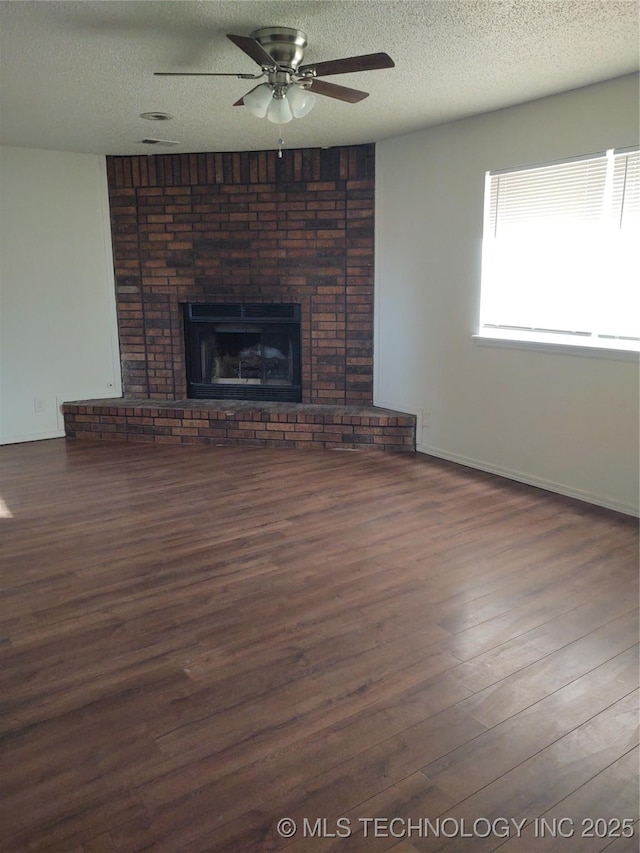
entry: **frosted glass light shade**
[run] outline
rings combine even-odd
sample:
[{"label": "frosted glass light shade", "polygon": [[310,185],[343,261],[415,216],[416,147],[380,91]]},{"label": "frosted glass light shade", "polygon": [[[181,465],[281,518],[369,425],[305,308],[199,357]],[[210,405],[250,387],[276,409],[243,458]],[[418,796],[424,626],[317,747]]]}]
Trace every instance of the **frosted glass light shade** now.
[{"label": "frosted glass light shade", "polygon": [[243,97],[243,103],[255,117],[264,118],[266,114],[273,97],[273,91],[271,86],[267,83],[263,83]]},{"label": "frosted glass light shade", "polygon": [[280,98],[273,97],[267,111],[267,116],[268,120],[275,124],[282,124],[290,122],[292,120],[293,116],[292,110],[286,97]]},{"label": "frosted glass light shade", "polygon": [[294,118],[300,118],[306,116],[312,109],[316,101],[316,96],[311,92],[298,85],[293,84],[288,90],[286,96],[292,111]]}]

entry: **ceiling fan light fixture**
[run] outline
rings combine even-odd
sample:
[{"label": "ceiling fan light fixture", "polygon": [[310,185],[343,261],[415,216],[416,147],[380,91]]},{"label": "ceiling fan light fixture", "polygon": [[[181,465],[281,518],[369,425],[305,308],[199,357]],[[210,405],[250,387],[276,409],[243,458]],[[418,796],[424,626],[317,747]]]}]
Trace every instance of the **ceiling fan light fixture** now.
[{"label": "ceiling fan light fixture", "polygon": [[263,83],[244,96],[243,100],[244,104],[253,115],[259,118],[263,118],[267,115],[267,111],[273,99],[273,89],[269,83]]},{"label": "ceiling fan light fixture", "polygon": [[[355,104],[368,97],[368,92],[339,85],[318,78],[333,75],[393,68],[394,63],[390,56],[382,52],[352,56],[303,65],[304,51],[307,45],[307,37],[301,30],[285,27],[260,27],[249,36],[226,34],[229,40],[260,66],[260,73],[206,72],[154,72],[161,76],[210,76],[257,80],[266,76],[267,80],[256,86],[232,105],[246,106],[249,112],[260,119],[265,117],[272,123],[281,125],[306,116],[314,107],[317,95]],[[152,118],[161,120],[158,112]],[[153,114],[144,114],[150,118]]]},{"label": "ceiling fan light fixture", "polygon": [[309,114],[315,105],[316,99],[315,95],[302,86],[296,83],[292,84],[287,92],[286,97],[289,103],[292,113],[295,118],[301,118]]},{"label": "ceiling fan light fixture", "polygon": [[293,113],[286,95],[274,92],[274,96],[269,106],[266,114],[269,121],[275,124],[284,124],[290,122],[293,118]]}]

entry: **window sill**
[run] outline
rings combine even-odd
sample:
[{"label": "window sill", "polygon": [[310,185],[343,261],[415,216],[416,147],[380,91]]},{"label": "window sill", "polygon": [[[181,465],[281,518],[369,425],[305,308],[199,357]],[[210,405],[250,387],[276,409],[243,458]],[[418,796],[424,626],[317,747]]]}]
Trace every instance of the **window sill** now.
[{"label": "window sill", "polygon": [[534,336],[519,338],[510,333],[506,333],[502,335],[476,334],[472,336],[475,344],[481,346],[522,349],[553,353],[559,353],[576,356],[638,363],[640,354],[637,348],[621,346],[619,341],[598,345],[582,343],[578,343],[572,340],[562,339],[558,336],[552,341],[547,335],[543,338]]}]

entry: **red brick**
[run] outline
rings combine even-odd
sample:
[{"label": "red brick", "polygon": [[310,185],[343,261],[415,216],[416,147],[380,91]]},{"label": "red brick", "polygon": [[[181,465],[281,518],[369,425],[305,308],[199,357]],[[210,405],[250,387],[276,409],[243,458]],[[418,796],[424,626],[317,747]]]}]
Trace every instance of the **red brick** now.
[{"label": "red brick", "polygon": [[[151,393],[161,399],[186,393],[179,301],[232,300],[303,301],[302,335],[304,400],[339,403],[372,398],[372,362],[368,360],[358,362],[357,381],[338,389],[317,387],[313,383],[325,381],[312,376],[311,332],[326,334],[314,337],[314,347],[328,351],[345,342],[345,316],[349,316],[348,340],[372,343],[373,253],[373,178],[352,180],[350,176],[368,173],[372,163],[373,146],[352,146],[327,155],[315,151],[311,157],[294,150],[290,152],[290,175],[296,182],[295,192],[276,184],[276,160],[274,152],[252,152],[240,154],[169,155],[111,159],[109,173],[113,221],[118,226],[134,226],[140,219],[140,233],[114,234],[115,265],[118,276],[136,275],[135,281],[120,281],[118,286],[132,290],[118,294],[118,314],[123,344],[140,357],[126,360],[124,367],[125,393]],[[176,295],[161,318],[170,320],[171,328],[147,335],[148,369],[145,363],[143,318],[153,321],[156,310],[149,311],[147,296]],[[167,165],[167,175],[185,185],[161,187],[149,186],[161,173],[159,164]],[[233,235],[242,235],[245,247],[215,249],[215,242],[233,239]],[[189,239],[195,232],[210,240],[211,248],[202,254]],[[203,292],[194,277],[212,277],[215,286]],[[366,328],[352,326],[354,316],[368,318]],[[288,221],[289,227],[275,236],[276,222]],[[327,181],[318,179],[334,164],[335,172]],[[168,349],[164,352],[156,348],[160,339],[167,339]],[[151,275],[139,280],[140,263]],[[133,186],[113,186],[125,177]],[[353,218],[343,228],[347,211]],[[137,238],[141,239],[142,253],[138,254]],[[361,298],[350,306],[351,296]],[[315,221],[321,228],[306,227]]]}]

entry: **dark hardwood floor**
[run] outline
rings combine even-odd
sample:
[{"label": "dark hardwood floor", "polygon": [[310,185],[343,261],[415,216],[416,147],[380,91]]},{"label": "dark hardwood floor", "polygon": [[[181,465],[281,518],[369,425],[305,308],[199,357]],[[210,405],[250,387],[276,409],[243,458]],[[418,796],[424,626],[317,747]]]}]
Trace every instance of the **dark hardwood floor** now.
[{"label": "dark hardwood floor", "polygon": [[53,441],[2,447],[2,609],[0,699],[2,710],[2,851],[223,853],[394,851],[561,851],[621,853],[638,850],[638,520],[418,455]]}]

